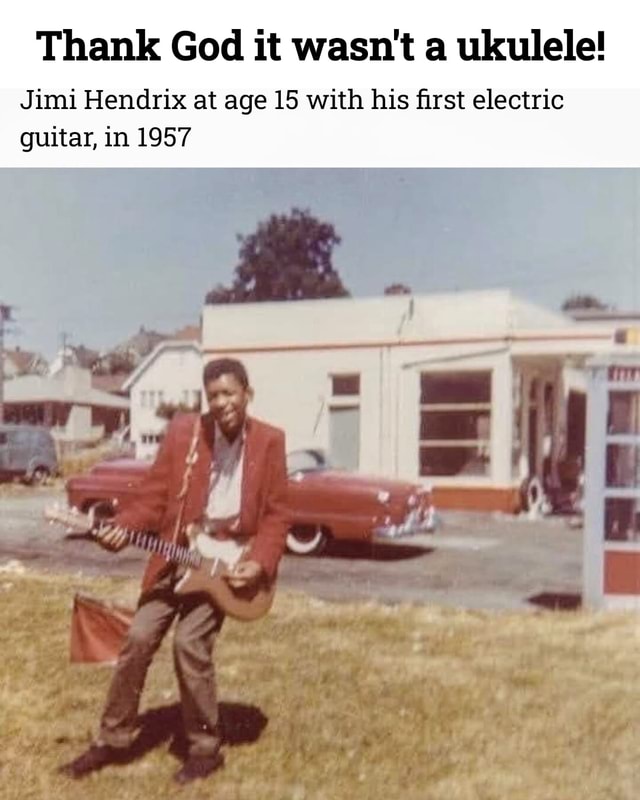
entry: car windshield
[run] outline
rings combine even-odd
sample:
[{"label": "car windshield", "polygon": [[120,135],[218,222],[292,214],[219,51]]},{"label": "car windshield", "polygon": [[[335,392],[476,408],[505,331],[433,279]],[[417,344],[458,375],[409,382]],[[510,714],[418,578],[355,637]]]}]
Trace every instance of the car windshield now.
[{"label": "car windshield", "polygon": [[309,449],[298,450],[288,453],[287,458],[287,471],[289,475],[299,472],[304,472],[315,471],[325,469],[329,466],[325,455],[321,450]]}]

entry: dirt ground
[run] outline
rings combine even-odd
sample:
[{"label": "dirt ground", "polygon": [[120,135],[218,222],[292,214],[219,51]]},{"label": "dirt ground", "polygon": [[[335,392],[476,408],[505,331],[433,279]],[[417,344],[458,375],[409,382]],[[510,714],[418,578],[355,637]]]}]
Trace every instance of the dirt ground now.
[{"label": "dirt ground", "polygon": [[[415,537],[405,544],[334,545],[319,557],[285,557],[280,570],[280,587],[298,590],[326,600],[369,600],[390,603],[430,604],[475,609],[506,610],[548,608],[577,608],[580,603],[581,585],[582,531],[569,526],[565,518],[551,518],[535,521],[505,515],[442,512],[440,525],[434,534]],[[146,556],[130,548],[117,555],[104,552],[93,542],[68,537],[62,528],[43,522],[43,509],[55,501],[64,504],[63,490],[55,487],[36,489],[16,487],[0,492],[0,564],[15,560],[32,569],[55,572],[136,576],[141,573]]]}]

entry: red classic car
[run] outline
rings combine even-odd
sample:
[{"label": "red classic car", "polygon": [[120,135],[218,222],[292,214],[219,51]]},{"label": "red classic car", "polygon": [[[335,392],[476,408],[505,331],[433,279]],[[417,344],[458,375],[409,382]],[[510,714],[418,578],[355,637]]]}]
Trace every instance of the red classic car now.
[{"label": "red classic car", "polygon": [[[393,479],[365,476],[342,470],[330,468],[320,450],[309,449],[294,451],[288,455],[288,503],[292,522],[287,539],[288,551],[301,555],[319,553],[330,539],[359,541],[404,539],[420,532],[434,531],[435,517],[430,490],[418,484]],[[68,504],[97,518],[112,516],[116,507],[134,496],[150,462],[131,459],[115,459],[98,463],[89,472],[69,478],[66,485]]]}]

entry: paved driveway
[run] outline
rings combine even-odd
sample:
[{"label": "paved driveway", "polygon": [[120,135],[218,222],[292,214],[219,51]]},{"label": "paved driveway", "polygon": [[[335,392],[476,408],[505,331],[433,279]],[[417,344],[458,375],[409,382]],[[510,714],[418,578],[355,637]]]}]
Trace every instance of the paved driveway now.
[{"label": "paved driveway", "polygon": [[379,599],[389,602],[416,602],[468,608],[511,609],[550,607],[570,608],[579,605],[581,586],[582,531],[569,527],[566,520],[557,518],[533,522],[509,516],[450,512],[442,515],[442,524],[435,534],[412,539],[410,545],[351,547],[336,547],[323,557],[315,559],[286,559],[282,572],[287,584],[331,599]]},{"label": "paved driveway", "polygon": [[[333,546],[321,557],[284,557],[280,572],[280,586],[331,600],[375,600],[390,603],[425,603],[479,609],[534,609],[542,607],[574,607],[578,604],[581,587],[582,532],[569,527],[564,519],[554,518],[535,522],[503,515],[445,512],[437,533],[413,539],[410,544]],[[30,568],[53,571],[92,574],[140,575],[146,555],[130,548],[115,556],[100,549],[95,543],[67,538],[62,528],[49,526],[41,520],[44,507],[55,500],[64,503],[64,496],[57,491],[24,489],[0,494],[0,563],[16,558]]]}]

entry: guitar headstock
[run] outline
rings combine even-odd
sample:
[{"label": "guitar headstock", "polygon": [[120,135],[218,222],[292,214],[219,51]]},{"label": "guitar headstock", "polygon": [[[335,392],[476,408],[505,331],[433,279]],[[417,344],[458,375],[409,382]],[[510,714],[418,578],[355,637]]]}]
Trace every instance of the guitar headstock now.
[{"label": "guitar headstock", "polygon": [[77,509],[64,506],[58,503],[55,503],[46,507],[44,511],[44,517],[50,524],[57,523],[64,525],[71,531],[81,531],[85,532],[92,528],[92,522],[89,516],[78,511]]}]

